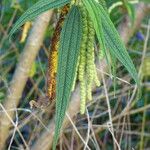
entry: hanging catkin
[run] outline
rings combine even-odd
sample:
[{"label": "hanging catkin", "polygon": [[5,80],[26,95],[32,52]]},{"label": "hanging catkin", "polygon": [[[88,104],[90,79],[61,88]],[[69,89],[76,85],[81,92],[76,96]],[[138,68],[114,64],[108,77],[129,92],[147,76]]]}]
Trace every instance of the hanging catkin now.
[{"label": "hanging catkin", "polygon": [[86,97],[86,82],[85,78],[86,78],[85,74],[86,68],[86,50],[87,38],[88,28],[87,23],[88,25],[87,18],[87,12],[85,8],[81,6],[80,9],[81,14],[82,18],[83,31],[82,32],[82,41],[80,51],[79,69],[78,73],[79,71],[79,73],[78,77],[80,82],[80,98],[81,96],[80,111],[82,115],[85,111]]},{"label": "hanging catkin", "polygon": [[87,70],[86,68],[87,74],[87,92],[86,90],[87,94],[87,98],[88,100],[92,100],[92,87],[94,71],[94,39],[95,33],[94,29],[93,24],[90,17],[88,15],[88,36],[87,47],[87,51],[86,55],[87,59],[87,64],[86,66]]},{"label": "hanging catkin", "polygon": [[80,106],[80,113],[83,114],[85,113],[86,100],[92,100],[92,86],[94,81],[97,86],[101,85],[98,79],[96,69],[95,62],[94,43],[95,32],[94,28],[93,23],[87,11],[83,5],[81,5],[80,8],[82,19],[83,26],[83,30],[82,41],[80,51],[80,57],[78,71],[78,77],[80,84],[80,97],[81,101]]},{"label": "hanging catkin", "polygon": [[47,95],[49,99],[50,100],[51,100],[55,99],[56,95],[56,79],[57,63],[58,47],[60,36],[61,31],[63,23],[67,14],[68,14],[69,9],[69,5],[65,5],[62,9],[60,13],[60,16],[58,21],[56,25],[56,26],[52,39],[50,51],[48,65],[48,74],[47,91]]}]

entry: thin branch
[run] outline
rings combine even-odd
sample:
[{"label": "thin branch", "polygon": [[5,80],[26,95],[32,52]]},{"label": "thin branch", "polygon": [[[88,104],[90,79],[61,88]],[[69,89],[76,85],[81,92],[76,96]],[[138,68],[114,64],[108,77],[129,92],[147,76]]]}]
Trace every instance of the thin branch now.
[{"label": "thin branch", "polygon": [[[19,102],[23,92],[26,82],[28,78],[29,72],[31,69],[31,67],[38,53],[43,41],[46,29],[48,25],[52,15],[52,11],[47,11],[39,16],[36,20],[31,31],[24,49],[22,54],[21,54],[19,63],[18,64],[11,82],[10,85],[8,93],[4,102],[4,106],[5,110],[14,109],[18,106]],[[1,132],[0,139],[0,149],[4,149],[6,140],[7,140],[9,133],[11,123],[9,119],[6,116],[6,114],[0,114],[0,134]],[[12,120],[14,117],[14,112],[8,112],[8,114]]]}]

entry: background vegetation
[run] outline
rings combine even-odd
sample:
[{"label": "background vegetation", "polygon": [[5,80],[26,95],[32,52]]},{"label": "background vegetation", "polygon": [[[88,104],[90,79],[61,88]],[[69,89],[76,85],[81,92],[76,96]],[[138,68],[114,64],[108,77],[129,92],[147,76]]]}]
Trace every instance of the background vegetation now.
[{"label": "background vegetation", "polygon": [[[149,40],[150,24],[150,7],[148,1],[140,1],[132,5],[136,8],[128,8],[127,6],[123,5],[116,7],[111,11],[110,16],[119,32],[138,71],[142,87],[142,93],[140,99],[137,93],[137,88],[130,76],[119,62],[117,65],[117,88],[114,96],[113,83],[112,78],[105,60],[101,60],[97,65],[97,71],[101,74],[102,71],[106,76],[101,77],[101,87],[93,90],[93,100],[87,104],[87,110],[85,115],[79,115],[79,105],[80,105],[78,84],[73,94],[69,108],[63,128],[64,128],[58,144],[58,149],[73,149],[77,150],[82,149],[101,149],[105,150],[117,149],[117,144],[119,144],[122,150],[138,149],[142,150],[146,149],[150,149],[150,116],[149,118],[150,112],[150,86],[149,82],[150,70],[150,44]],[[31,109],[29,103],[32,100],[37,100],[37,98],[45,95],[46,89],[47,71],[48,55],[50,47],[51,39],[58,17],[58,10],[49,11],[37,18],[32,24],[27,40],[21,44],[20,40],[22,35],[23,26],[13,37],[11,43],[8,39],[8,34],[13,25],[23,12],[38,0],[17,0],[19,1],[1,0],[0,5],[0,88],[0,149],[39,149],[51,149],[55,123],[54,122],[54,108],[53,104],[44,111],[40,109]],[[107,0],[107,7],[110,8],[118,2],[116,1]],[[109,124],[109,112],[111,113],[113,124],[113,129]],[[109,109],[105,100],[109,100],[111,108]],[[11,125],[7,122],[11,120]]]}]

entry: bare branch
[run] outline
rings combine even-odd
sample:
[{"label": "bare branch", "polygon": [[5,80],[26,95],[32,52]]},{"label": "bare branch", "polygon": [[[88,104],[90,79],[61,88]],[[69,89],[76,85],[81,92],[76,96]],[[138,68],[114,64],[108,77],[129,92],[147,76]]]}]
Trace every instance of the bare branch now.
[{"label": "bare branch", "polygon": [[[48,25],[52,15],[52,11],[47,11],[39,16],[36,20],[34,24],[30,34],[28,38],[28,40],[23,51],[23,52],[20,57],[20,60],[15,71],[12,81],[11,81],[7,96],[5,101],[4,102],[4,107],[6,110],[6,111],[10,109],[15,109],[18,105],[19,102],[22,95],[23,90],[25,86],[26,82],[28,78],[29,72],[34,61],[38,53],[43,41],[46,29]],[[6,140],[7,140],[9,134],[9,130],[11,123],[6,114],[0,114],[0,148],[1,150],[4,149]],[[8,116],[9,115],[12,120],[14,116],[14,112],[8,112]]]}]

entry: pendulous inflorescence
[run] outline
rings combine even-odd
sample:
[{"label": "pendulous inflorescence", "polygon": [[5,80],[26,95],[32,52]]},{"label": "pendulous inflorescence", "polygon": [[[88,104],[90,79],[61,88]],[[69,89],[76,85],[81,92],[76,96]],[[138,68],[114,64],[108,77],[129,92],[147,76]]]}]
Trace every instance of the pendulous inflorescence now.
[{"label": "pendulous inflorescence", "polygon": [[47,91],[47,95],[50,101],[54,100],[56,97],[56,75],[57,71],[58,55],[58,49],[59,45],[60,35],[64,21],[68,13],[70,6],[68,5],[66,5],[61,9],[59,19],[56,25],[56,27],[53,35],[52,40],[49,56],[48,65],[48,74]]},{"label": "pendulous inflorescence", "polygon": [[[80,113],[83,114],[85,113],[86,102],[92,100],[92,89],[93,85],[100,86],[100,82],[98,78],[95,63],[95,50],[94,46],[95,38],[95,32],[93,23],[90,16],[89,15],[87,10],[82,4],[80,5],[79,5],[81,17],[82,19],[82,36],[80,48],[80,53],[78,59],[75,76],[74,81],[72,85],[72,91],[73,91],[77,80],[79,81],[80,87],[80,100],[81,98],[80,107]],[[64,21],[68,13],[70,6],[71,5],[65,5],[60,11],[60,16],[55,28],[50,49],[48,64],[48,76],[47,89],[47,93],[46,97],[50,102],[56,98],[56,79],[58,60],[58,51],[60,39],[60,35]]]},{"label": "pendulous inflorescence", "polygon": [[100,86],[100,81],[98,80],[95,63],[95,51],[94,46],[95,36],[95,32],[94,28],[93,23],[86,9],[83,5],[80,5],[80,9],[82,20],[82,40],[80,48],[80,53],[79,60],[77,68],[77,77],[75,77],[79,80],[80,86],[80,97],[81,101],[80,106],[80,113],[83,114],[85,113],[85,108],[87,99],[88,101],[92,100],[92,87],[94,82],[97,86]]}]

